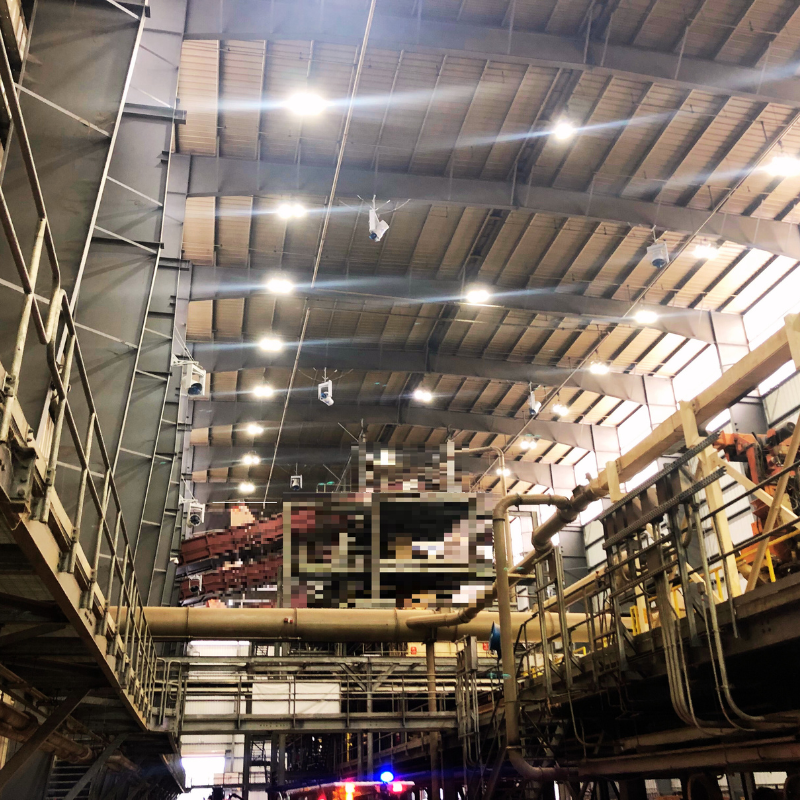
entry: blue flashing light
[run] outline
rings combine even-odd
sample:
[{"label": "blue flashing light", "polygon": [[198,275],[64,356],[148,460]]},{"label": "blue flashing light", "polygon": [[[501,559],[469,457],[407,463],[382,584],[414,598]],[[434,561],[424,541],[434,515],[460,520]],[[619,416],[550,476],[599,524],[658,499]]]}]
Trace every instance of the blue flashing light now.
[{"label": "blue flashing light", "polygon": [[380,774],[380,778],[383,783],[388,784],[393,782],[394,778],[394,774],[389,770],[385,770]]}]

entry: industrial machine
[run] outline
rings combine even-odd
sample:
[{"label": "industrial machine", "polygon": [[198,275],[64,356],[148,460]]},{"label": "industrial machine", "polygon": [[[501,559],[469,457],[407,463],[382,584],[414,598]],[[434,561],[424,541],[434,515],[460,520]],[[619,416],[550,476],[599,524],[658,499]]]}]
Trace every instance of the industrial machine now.
[{"label": "industrial machine", "polygon": [[[800,513],[800,481],[796,463],[786,463],[792,435],[795,429],[795,423],[788,422],[779,427],[770,429],[765,434],[720,433],[714,444],[715,448],[726,457],[728,461],[743,464],[746,476],[769,496],[774,496],[776,489],[776,479],[783,475],[787,476],[784,505],[788,505],[796,516]],[[770,557],[765,569],[772,569],[776,574],[785,575],[800,570],[800,555],[797,542],[792,536],[772,543],[769,550]],[[769,511],[767,503],[755,494],[750,494],[750,503],[755,520],[752,524],[753,535],[757,536],[763,532]],[[743,550],[742,557],[747,563],[751,563],[756,546]]]}]

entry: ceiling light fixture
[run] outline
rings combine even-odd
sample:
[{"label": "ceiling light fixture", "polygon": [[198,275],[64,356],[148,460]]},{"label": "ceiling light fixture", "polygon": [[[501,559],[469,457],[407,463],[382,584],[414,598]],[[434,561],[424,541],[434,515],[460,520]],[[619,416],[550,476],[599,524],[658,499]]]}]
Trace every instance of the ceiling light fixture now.
[{"label": "ceiling light fixture", "polygon": [[499,468],[499,466],[496,470],[496,475],[499,476],[503,476],[507,477],[510,476],[511,472],[509,468]]},{"label": "ceiling light fixture", "polygon": [[255,454],[245,454],[242,459],[242,463],[247,466],[251,466],[258,465],[262,459]]},{"label": "ceiling light fixture", "polygon": [[480,287],[474,287],[467,292],[465,296],[466,303],[480,305],[487,303],[491,298],[491,294],[487,289]]},{"label": "ceiling light fixture", "polygon": [[430,391],[420,388],[416,388],[413,393],[413,398],[417,400],[425,403],[429,403],[433,399],[433,395]]},{"label": "ceiling light fixture", "polygon": [[519,445],[522,450],[527,450],[531,447],[532,443],[533,442],[529,439],[526,438],[521,440],[520,441]]},{"label": "ceiling light fixture", "polygon": [[800,176],[800,159],[792,156],[781,155],[773,158],[766,169],[769,173],[775,177],[787,178]]},{"label": "ceiling light fixture", "polygon": [[715,246],[711,244],[699,244],[694,247],[693,254],[696,258],[708,260],[716,258],[719,253],[719,249]]},{"label": "ceiling light fixture", "polygon": [[569,121],[561,121],[554,127],[552,132],[556,139],[560,141],[564,141],[569,139],[575,134],[576,130],[574,126]]},{"label": "ceiling light fixture", "polygon": [[259,348],[264,351],[273,353],[280,352],[284,347],[283,343],[279,338],[273,337],[264,337],[259,342]]},{"label": "ceiling light fixture", "polygon": [[289,97],[285,104],[286,108],[295,114],[303,116],[311,116],[320,114],[327,106],[327,102],[319,95],[312,92],[298,92]]},{"label": "ceiling light fixture", "polygon": [[634,318],[637,323],[644,325],[648,325],[654,323],[658,320],[658,314],[654,311],[643,309],[636,313]]},{"label": "ceiling light fixture", "polygon": [[564,416],[569,413],[569,409],[565,404],[557,403],[551,407],[551,410],[554,415],[559,417]]},{"label": "ceiling light fixture", "polygon": [[609,373],[609,366],[601,362],[593,362],[589,368],[591,373],[597,375],[604,375]]},{"label": "ceiling light fixture", "polygon": [[267,384],[264,384],[257,386],[252,390],[254,395],[259,398],[269,398],[273,396],[274,392],[273,388]]},{"label": "ceiling light fixture", "polygon": [[264,428],[262,426],[255,423],[251,423],[247,425],[246,430],[248,434],[254,436],[262,434],[264,432]]},{"label": "ceiling light fixture", "polygon": [[286,278],[276,276],[269,279],[266,284],[267,291],[273,294],[288,294],[292,292],[294,288],[294,285],[292,281]]},{"label": "ceiling light fixture", "polygon": [[255,487],[253,483],[249,482],[241,482],[238,487],[239,492],[245,494],[249,494],[255,491]]},{"label": "ceiling light fixture", "polygon": [[278,207],[277,212],[280,217],[284,219],[303,218],[307,213],[305,207],[299,203],[283,203]]}]

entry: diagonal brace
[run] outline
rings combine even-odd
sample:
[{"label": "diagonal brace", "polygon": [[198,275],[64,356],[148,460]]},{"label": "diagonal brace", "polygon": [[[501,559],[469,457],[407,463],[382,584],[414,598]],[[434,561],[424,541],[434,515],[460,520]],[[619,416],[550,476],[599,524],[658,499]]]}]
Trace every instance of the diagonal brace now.
[{"label": "diagonal brace", "polygon": [[117,749],[122,742],[127,736],[127,732],[123,732],[116,737],[103,751],[83,776],[82,775],[73,787],[72,787],[64,798],[64,800],[75,800],[80,792],[98,775],[110,757]]},{"label": "diagonal brace", "polygon": [[12,756],[0,770],[0,790],[4,787],[16,772],[26,764],[45,742],[78,706],[88,692],[87,687],[71,692],[35,731],[16,753]]}]

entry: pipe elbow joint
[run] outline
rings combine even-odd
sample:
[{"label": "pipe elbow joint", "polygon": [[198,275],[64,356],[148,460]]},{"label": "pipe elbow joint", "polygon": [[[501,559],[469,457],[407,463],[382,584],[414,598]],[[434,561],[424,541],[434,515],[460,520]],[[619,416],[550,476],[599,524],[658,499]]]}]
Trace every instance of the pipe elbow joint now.
[{"label": "pipe elbow joint", "polygon": [[573,778],[577,774],[574,770],[570,770],[562,767],[554,766],[535,766],[529,763],[517,749],[509,748],[508,752],[509,760],[513,766],[522,777],[528,780],[539,782],[564,781]]}]

